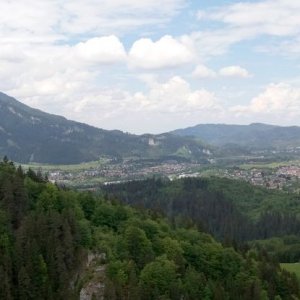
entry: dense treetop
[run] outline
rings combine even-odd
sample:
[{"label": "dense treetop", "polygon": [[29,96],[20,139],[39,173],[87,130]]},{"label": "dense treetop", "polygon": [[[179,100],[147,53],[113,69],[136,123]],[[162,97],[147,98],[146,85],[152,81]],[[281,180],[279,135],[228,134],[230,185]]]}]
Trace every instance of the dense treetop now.
[{"label": "dense treetop", "polygon": [[9,161],[5,159],[0,165],[0,299],[78,299],[79,290],[90,278],[84,267],[87,253],[105,253],[107,258],[103,262],[106,271],[103,281],[106,288],[105,295],[106,299],[264,299],[296,299],[300,297],[298,282],[294,275],[280,269],[279,265],[260,249],[237,251],[230,246],[225,247],[207,234],[198,230],[192,219],[182,218],[180,222],[171,223],[156,212],[134,209],[118,202],[116,198],[105,199],[101,196],[95,196],[89,193],[80,193],[60,188],[47,182],[44,177],[31,171],[25,174],[21,168],[17,168]]},{"label": "dense treetop", "polygon": [[167,179],[151,179],[143,181],[137,181],[114,185],[103,186],[101,191],[109,197],[116,197],[126,203],[139,207],[149,208],[165,214],[175,223],[189,219],[201,229],[211,233],[218,239],[240,242],[256,239],[263,239],[275,236],[281,236],[295,234],[300,235],[300,196],[296,194],[290,194],[278,191],[273,191],[251,185],[245,182],[223,178],[211,177],[213,178],[187,178],[180,180],[171,181]]}]

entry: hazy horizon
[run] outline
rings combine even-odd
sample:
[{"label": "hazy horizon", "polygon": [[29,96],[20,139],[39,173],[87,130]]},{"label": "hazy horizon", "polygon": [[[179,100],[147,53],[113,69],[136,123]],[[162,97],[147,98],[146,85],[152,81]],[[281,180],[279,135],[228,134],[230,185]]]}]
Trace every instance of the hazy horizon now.
[{"label": "hazy horizon", "polygon": [[68,120],[86,124],[98,128],[108,130],[118,130],[129,133],[134,134],[161,134],[175,130],[180,129],[197,126],[198,125],[236,125],[247,126],[255,124],[259,124],[276,126],[285,127],[300,127],[300,121],[299,124],[293,123],[285,123],[279,122],[275,123],[275,122],[253,121],[247,121],[243,123],[242,120],[236,122],[224,121],[225,122],[220,121],[212,122],[214,121],[201,122],[201,120],[197,123],[189,123],[180,127],[174,123],[168,130],[164,130],[160,129],[152,131],[146,131],[140,130],[137,127],[130,131],[120,127],[120,128],[109,126],[107,127],[105,123],[103,126],[95,124],[87,119],[88,120],[75,119],[75,117],[70,117],[66,114],[60,113],[59,110],[52,112],[47,110],[47,108],[40,108],[39,105],[32,105],[28,103],[17,98],[13,97],[14,98],[23,104],[27,105],[32,108],[40,110],[46,113],[52,114],[66,118]]}]

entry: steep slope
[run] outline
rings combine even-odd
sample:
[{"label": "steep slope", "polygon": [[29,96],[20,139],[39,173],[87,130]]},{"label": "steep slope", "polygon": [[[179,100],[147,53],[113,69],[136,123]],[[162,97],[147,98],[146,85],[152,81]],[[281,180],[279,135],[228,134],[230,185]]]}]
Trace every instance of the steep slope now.
[{"label": "steep slope", "polygon": [[227,144],[234,144],[245,147],[249,147],[253,149],[272,148],[276,148],[292,146],[293,147],[300,146],[300,127],[295,126],[285,127],[263,124],[257,123],[247,125],[236,125],[214,124],[201,124],[184,129],[180,129],[173,131],[174,134],[180,136],[194,136],[203,140],[204,142],[220,146],[223,146]]},{"label": "steep slope", "polygon": [[0,156],[7,155],[13,160],[24,163],[33,162],[59,164],[79,163],[87,161],[97,160],[101,156],[109,156],[115,159],[121,159],[126,157],[141,158],[151,158],[182,157],[186,159],[198,159],[206,157],[201,143],[192,139],[184,137],[177,137],[171,134],[155,135],[144,135],[140,136],[121,132],[116,130],[112,131],[100,129],[84,124],[68,120],[63,117],[45,113],[37,109],[33,109],[0,92]]}]

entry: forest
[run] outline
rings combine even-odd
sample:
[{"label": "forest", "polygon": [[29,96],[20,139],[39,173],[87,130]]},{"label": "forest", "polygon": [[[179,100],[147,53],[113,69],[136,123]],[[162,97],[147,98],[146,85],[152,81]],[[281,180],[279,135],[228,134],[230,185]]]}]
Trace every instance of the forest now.
[{"label": "forest", "polygon": [[[282,241],[273,245],[276,249],[269,252],[270,247],[262,247],[282,262],[298,262],[300,255],[299,239],[300,229],[300,198],[299,194],[274,191],[252,185],[246,182],[215,177],[209,178],[188,178],[172,181],[160,178],[153,178],[142,181],[133,181],[120,184],[114,184],[102,186],[101,190],[104,197],[108,199],[116,198],[127,204],[140,208],[150,209],[167,216],[172,223],[178,225],[192,223],[200,230],[210,233],[219,241],[236,246],[242,246],[249,241],[270,239],[274,237]],[[280,247],[289,239],[289,247]],[[267,244],[258,241],[255,245],[267,246]]]},{"label": "forest", "polygon": [[[233,205],[229,205],[226,196],[211,191],[210,183],[206,181],[180,181],[172,184],[158,180],[129,184],[119,187],[118,194],[115,186],[98,194],[74,191],[49,183],[45,177],[30,170],[26,172],[5,157],[0,164],[0,299],[48,299],[79,299],[80,292],[89,282],[93,275],[86,262],[91,253],[95,253],[102,257],[98,264],[105,272],[101,283],[104,287],[104,299],[215,299],[300,299],[299,283],[295,275],[281,269],[277,260],[261,247],[238,247],[220,240],[235,231],[236,239],[243,241],[248,235],[241,229],[236,232],[234,226],[240,226],[244,217]],[[201,191],[212,201],[211,205],[192,206],[196,191]],[[221,204],[223,212],[228,212],[227,220],[236,215],[235,223],[230,223],[223,231],[215,225],[221,220],[226,224],[224,217],[216,207]],[[251,236],[270,235],[254,228]],[[211,216],[214,210],[215,214],[210,223],[204,217],[202,210]],[[207,231],[220,237],[218,242]],[[195,205],[204,202],[199,198]],[[294,230],[292,224],[288,234]],[[291,223],[298,223],[291,217]],[[129,203],[139,207],[129,207]],[[182,214],[174,213],[182,209]],[[274,217],[266,215],[266,220]],[[216,200],[212,195],[219,195]],[[127,204],[123,203],[125,195]],[[188,201],[184,206],[182,200]],[[288,218],[285,214],[279,217]],[[95,294],[92,299],[98,299]]]}]

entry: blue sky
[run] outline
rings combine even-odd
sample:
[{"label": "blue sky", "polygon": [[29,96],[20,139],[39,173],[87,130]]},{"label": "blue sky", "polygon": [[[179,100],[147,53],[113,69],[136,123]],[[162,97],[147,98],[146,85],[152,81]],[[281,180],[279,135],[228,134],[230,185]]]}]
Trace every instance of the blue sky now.
[{"label": "blue sky", "polygon": [[152,132],[157,133],[201,123],[219,123],[248,124],[254,122],[262,122],[283,125],[300,125],[300,1],[290,0],[231,1],[227,0],[203,1],[169,0],[101,0],[32,0],[14,1],[2,0],[0,4],[0,90],[33,107],[102,128],[115,129],[136,133]]}]

